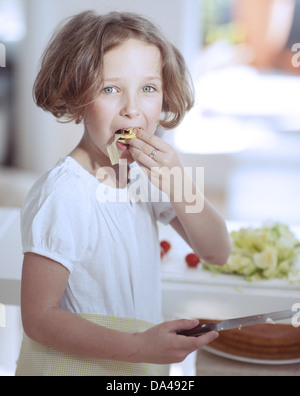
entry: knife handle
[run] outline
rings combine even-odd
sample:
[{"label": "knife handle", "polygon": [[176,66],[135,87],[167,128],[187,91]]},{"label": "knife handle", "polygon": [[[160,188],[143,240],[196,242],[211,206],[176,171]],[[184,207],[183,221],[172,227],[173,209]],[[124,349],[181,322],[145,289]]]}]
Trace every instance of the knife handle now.
[{"label": "knife handle", "polygon": [[205,324],[199,324],[198,326],[193,329],[189,330],[185,330],[177,332],[178,335],[183,335],[189,337],[198,337],[203,335],[207,333],[212,331],[216,331],[217,324],[213,323]]}]

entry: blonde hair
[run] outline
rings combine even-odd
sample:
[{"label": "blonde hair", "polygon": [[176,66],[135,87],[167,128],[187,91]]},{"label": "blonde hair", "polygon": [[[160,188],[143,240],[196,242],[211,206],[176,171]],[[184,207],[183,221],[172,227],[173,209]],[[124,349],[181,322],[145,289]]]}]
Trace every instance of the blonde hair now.
[{"label": "blonde hair", "polygon": [[82,122],[87,106],[97,99],[102,80],[103,70],[103,57],[108,51],[119,46],[131,38],[136,38],[159,48],[162,61],[163,97],[163,107],[164,119],[160,121],[161,126],[167,129],[175,128],[182,120],[186,112],[190,110],[194,103],[194,92],[192,82],[183,57],[180,53],[162,34],[150,21],[136,14],[112,12],[106,15],[98,15],[91,11],[86,11],[68,19],[54,34],[43,55],[39,72],[34,85],[33,92],[36,105],[51,113],[58,119],[62,119],[66,122],[74,121],[78,124]]}]

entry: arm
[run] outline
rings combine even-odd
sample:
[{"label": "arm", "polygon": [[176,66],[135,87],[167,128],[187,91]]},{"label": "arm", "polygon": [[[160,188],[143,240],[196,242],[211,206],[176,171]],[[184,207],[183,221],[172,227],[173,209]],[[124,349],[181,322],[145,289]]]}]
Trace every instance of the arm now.
[{"label": "arm", "polygon": [[[128,336],[115,331],[103,328],[87,321],[60,308],[60,303],[66,287],[69,276],[68,270],[58,263],[44,257],[29,253],[26,253],[24,259],[22,281],[22,294],[21,303],[23,324],[25,333],[34,340],[40,343],[69,354],[76,354],[84,356],[113,358],[114,354],[117,358],[117,348],[120,348],[120,354],[126,354],[125,348],[128,343]],[[111,339],[114,339],[116,343],[116,348],[111,347]]]},{"label": "arm", "polygon": [[226,264],[230,253],[231,247],[225,222],[213,207],[207,200],[204,200],[204,208],[202,212],[198,214],[186,214],[182,206],[177,203],[173,203],[173,206],[178,216],[171,222],[171,225],[187,242],[198,256],[209,263],[221,266]]},{"label": "arm", "polygon": [[[228,258],[231,249],[229,237],[225,223],[219,214],[205,198],[199,188],[182,165],[176,152],[171,146],[154,135],[150,135],[144,131],[140,131],[136,134],[138,138],[130,142],[132,154],[147,173],[149,178],[156,186],[164,191],[169,197],[177,217],[171,224],[176,230],[188,243],[195,252],[203,259],[213,264],[220,265],[224,265]],[[153,159],[149,156],[155,147],[158,151]]]},{"label": "arm", "polygon": [[218,333],[213,332],[198,338],[190,338],[176,334],[177,331],[194,327],[199,323],[191,320],[180,320],[166,323],[156,326],[145,332],[132,334],[109,329],[90,322],[60,308],[60,303],[68,281],[69,273],[62,265],[45,257],[26,252],[24,259],[22,279],[22,299],[21,306],[24,331],[29,337],[37,342],[65,353],[80,356],[138,363],[142,362],[163,364],[181,361],[191,352],[202,347],[215,339]]}]

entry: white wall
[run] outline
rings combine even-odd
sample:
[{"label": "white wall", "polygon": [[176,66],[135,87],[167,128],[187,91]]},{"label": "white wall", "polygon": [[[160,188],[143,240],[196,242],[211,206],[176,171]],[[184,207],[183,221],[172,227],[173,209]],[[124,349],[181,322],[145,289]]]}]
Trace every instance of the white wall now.
[{"label": "white wall", "polygon": [[18,89],[17,93],[18,103],[18,125],[15,164],[23,168],[37,172],[42,172],[53,165],[60,156],[67,154],[78,142],[82,134],[82,126],[76,126],[72,124],[60,124],[51,116],[36,108],[32,99],[32,88],[37,71],[39,60],[53,30],[62,19],[86,9],[95,9],[101,13],[105,13],[112,10],[137,12],[146,16],[158,24],[169,38],[183,53],[187,60],[191,64],[199,42],[199,35],[197,30],[198,14],[197,0],[65,0],[24,0],[27,14],[27,36],[18,55]]}]

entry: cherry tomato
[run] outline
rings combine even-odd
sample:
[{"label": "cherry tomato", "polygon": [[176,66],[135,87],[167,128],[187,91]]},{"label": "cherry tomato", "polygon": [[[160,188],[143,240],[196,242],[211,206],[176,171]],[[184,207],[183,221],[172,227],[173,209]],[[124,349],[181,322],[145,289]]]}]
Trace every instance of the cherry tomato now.
[{"label": "cherry tomato", "polygon": [[201,261],[199,257],[194,253],[189,253],[185,258],[185,260],[189,268],[196,268]]},{"label": "cherry tomato", "polygon": [[164,240],[160,242],[160,245],[163,250],[164,248],[165,253],[167,253],[171,248],[171,244],[167,241]]}]

